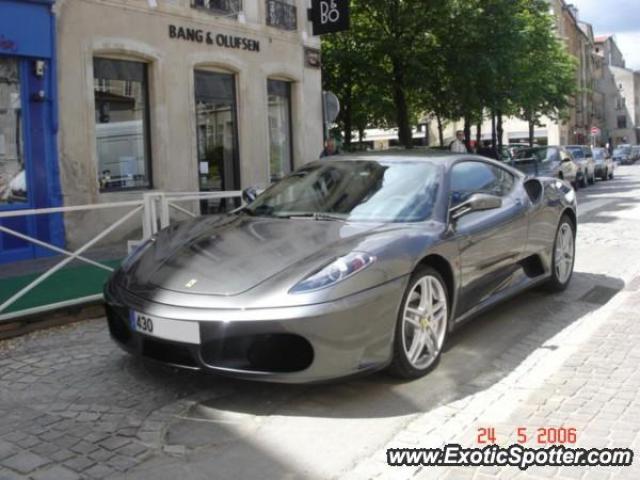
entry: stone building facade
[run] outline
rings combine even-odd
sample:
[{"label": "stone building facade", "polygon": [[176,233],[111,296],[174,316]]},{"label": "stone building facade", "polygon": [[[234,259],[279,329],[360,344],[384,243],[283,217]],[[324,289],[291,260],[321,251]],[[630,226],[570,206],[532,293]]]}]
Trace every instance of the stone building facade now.
[{"label": "stone building facade", "polygon": [[640,143],[640,95],[640,73],[626,68],[626,62],[612,35],[596,37],[595,52],[601,66],[597,78],[597,89],[602,95],[602,103],[601,108],[604,121],[602,136],[604,140],[614,146],[622,144],[635,144]]},{"label": "stone building facade", "polygon": [[[59,0],[55,6],[58,36],[60,127],[59,147],[62,189],[65,205],[126,201],[149,191],[185,192],[235,190],[255,185],[263,187],[300,165],[316,158],[322,149],[321,73],[317,63],[319,40],[311,36],[305,1],[296,0]],[[87,240],[121,213],[70,214],[65,218],[68,242],[77,245]],[[210,212],[220,210],[220,203],[201,205]]]}]

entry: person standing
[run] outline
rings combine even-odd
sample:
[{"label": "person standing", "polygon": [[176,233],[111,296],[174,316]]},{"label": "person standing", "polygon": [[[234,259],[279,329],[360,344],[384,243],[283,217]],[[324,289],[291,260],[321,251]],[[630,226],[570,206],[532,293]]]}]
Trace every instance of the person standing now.
[{"label": "person standing", "polygon": [[338,151],[335,139],[333,137],[329,137],[326,141],[325,143],[325,147],[321,153],[320,158],[331,156],[338,154]]},{"label": "person standing", "polygon": [[456,138],[450,145],[450,151],[454,153],[468,153],[465,143],[465,136],[463,131],[456,131]]}]

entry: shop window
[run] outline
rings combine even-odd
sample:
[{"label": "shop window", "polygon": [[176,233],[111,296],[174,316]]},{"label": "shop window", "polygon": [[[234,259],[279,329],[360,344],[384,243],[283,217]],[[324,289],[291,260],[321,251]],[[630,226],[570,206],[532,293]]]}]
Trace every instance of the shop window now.
[{"label": "shop window", "polygon": [[268,80],[268,121],[270,144],[270,168],[269,173],[271,182],[276,181],[291,172],[293,163],[292,158],[292,141],[291,102],[291,83],[286,81]]},{"label": "shop window", "polygon": [[266,21],[267,25],[285,30],[297,30],[297,7],[290,2],[285,0],[266,0]]},{"label": "shop window", "polygon": [[[228,73],[214,72],[195,70],[195,91],[197,142],[197,154],[200,191],[208,192],[213,191],[236,190],[240,188],[240,181],[238,147],[237,112],[235,82],[235,75]],[[235,206],[235,204],[219,200],[206,200],[201,205],[201,213],[216,213]]]},{"label": "shop window", "polygon": [[139,62],[98,58],[94,58],[95,127],[98,162],[98,177],[101,192],[134,189],[151,188],[150,163],[149,107],[148,96],[147,64]]},{"label": "shop window", "polygon": [[15,58],[0,56],[0,206],[17,203],[26,203],[28,199],[27,179],[23,140],[23,127],[21,97],[19,64]]}]

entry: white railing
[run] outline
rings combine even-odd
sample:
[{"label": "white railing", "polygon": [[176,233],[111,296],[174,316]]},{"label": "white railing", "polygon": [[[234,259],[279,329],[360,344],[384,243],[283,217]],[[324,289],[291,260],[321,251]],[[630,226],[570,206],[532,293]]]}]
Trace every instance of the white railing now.
[{"label": "white railing", "polygon": [[128,212],[73,252],[1,225],[0,232],[63,255],[67,257],[44,272],[31,282],[0,304],[0,323],[22,317],[41,313],[57,309],[102,300],[102,294],[98,294],[8,313],[3,313],[12,305],[57,272],[73,261],[77,260],[100,269],[112,272],[114,269],[108,265],[88,258],[83,254],[106,238],[113,232],[139,214],[142,227],[142,239],[128,241],[128,250],[170,225],[172,210],[194,218],[199,215],[187,208],[181,207],[178,203],[208,200],[216,200],[241,198],[241,191],[226,191],[224,192],[198,193],[189,192],[183,193],[172,193],[152,192],[143,194],[142,199],[129,201],[52,208],[21,210],[0,213],[0,221],[7,218],[53,214],[128,208]]}]

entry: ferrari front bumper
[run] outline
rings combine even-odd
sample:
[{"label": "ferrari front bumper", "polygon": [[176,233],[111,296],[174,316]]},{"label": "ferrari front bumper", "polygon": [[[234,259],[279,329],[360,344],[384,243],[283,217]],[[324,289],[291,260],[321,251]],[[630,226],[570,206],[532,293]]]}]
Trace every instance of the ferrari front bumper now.
[{"label": "ferrari front bumper", "polygon": [[[136,296],[111,284],[104,290],[110,335],[125,351],[172,366],[255,380],[289,383],[319,382],[384,368],[391,361],[393,334],[400,304],[408,277],[401,277],[377,287],[328,303],[294,307],[234,310],[203,310],[159,304]],[[198,323],[199,342],[186,343],[138,332],[130,312],[142,313],[161,323],[164,319]]]}]

